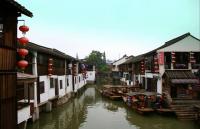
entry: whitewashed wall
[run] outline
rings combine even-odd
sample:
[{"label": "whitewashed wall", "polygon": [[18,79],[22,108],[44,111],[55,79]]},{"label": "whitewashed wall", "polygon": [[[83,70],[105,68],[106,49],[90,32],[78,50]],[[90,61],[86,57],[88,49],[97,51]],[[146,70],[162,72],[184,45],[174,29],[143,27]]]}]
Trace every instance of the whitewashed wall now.
[{"label": "whitewashed wall", "polygon": [[119,65],[125,62],[126,61],[127,61],[128,56],[124,56],[126,57],[123,57],[120,59],[114,62],[113,65],[116,66],[112,68],[112,71],[119,71],[118,65]]},{"label": "whitewashed wall", "polygon": [[[74,81],[73,79],[74,83],[74,92],[78,92],[77,91],[79,87],[78,86],[78,76],[74,76]],[[76,79],[75,80],[75,78],[76,78]]]},{"label": "whitewashed wall", "polygon": [[95,81],[95,71],[87,71],[86,77],[88,78],[85,80],[90,81]]},{"label": "whitewashed wall", "polygon": [[[181,40],[176,43],[164,48],[157,50],[157,54],[159,52],[192,52],[190,51],[195,52],[199,52],[200,50],[200,41],[191,36],[189,36]],[[160,78],[157,82],[157,91],[158,93],[162,93],[162,78],[161,78],[165,71],[164,65],[159,65],[159,68]]]},{"label": "whitewashed wall", "polygon": [[178,52],[191,52],[191,51],[195,52],[199,52],[200,50],[200,41],[196,39],[191,36],[189,36],[185,38],[184,39],[179,41],[176,43],[164,48],[157,50],[157,52],[173,52],[171,51]]},{"label": "whitewashed wall", "polygon": [[[72,75],[68,75],[67,74],[66,79],[69,79],[68,80],[69,86],[68,84],[68,87],[66,83],[67,90],[66,88],[66,93],[68,93],[72,92],[72,88],[73,90],[72,85]],[[67,80],[66,81],[67,84]]]},{"label": "whitewashed wall", "polygon": [[[42,103],[48,101],[48,94],[50,86],[49,82],[49,78],[46,76],[39,76],[39,82],[45,81],[44,82],[44,93],[41,94],[39,93],[37,94],[40,94],[40,99],[40,103]],[[38,86],[38,88],[39,88],[39,87]]]},{"label": "whitewashed wall", "polygon": [[78,79],[79,86],[79,89],[83,87],[85,85],[85,81],[83,77],[83,74],[79,74],[78,77],[79,78],[80,76],[80,83]]},{"label": "whitewashed wall", "polygon": [[17,116],[18,114],[18,119],[17,120],[18,124],[22,123],[23,121],[27,121],[30,117],[30,106],[28,106],[23,108],[19,110],[18,109]]},{"label": "whitewashed wall", "polygon": [[[65,76],[64,75],[62,76],[58,76],[58,80],[59,92],[59,98],[64,96],[65,94],[65,86],[66,86],[65,82],[66,84],[65,80]],[[62,88],[61,90],[60,84],[60,80],[62,80]]]},{"label": "whitewashed wall", "polygon": [[[51,99],[55,97],[55,86],[54,88],[50,88],[50,78],[49,76],[48,78],[48,84],[49,82],[48,89],[49,89],[48,94],[48,99]],[[59,77],[56,75],[52,75],[51,78],[54,78],[55,79]],[[58,82],[59,84],[59,81]]]}]

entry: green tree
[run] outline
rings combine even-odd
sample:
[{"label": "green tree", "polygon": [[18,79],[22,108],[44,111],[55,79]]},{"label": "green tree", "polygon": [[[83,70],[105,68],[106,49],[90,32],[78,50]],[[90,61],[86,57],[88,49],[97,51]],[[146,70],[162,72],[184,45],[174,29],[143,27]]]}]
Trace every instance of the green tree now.
[{"label": "green tree", "polygon": [[106,52],[102,53],[98,51],[93,50],[89,55],[89,56],[85,58],[85,59],[88,64],[95,65],[96,69],[100,72],[107,72],[109,69],[106,63],[105,58],[106,60],[105,53]]}]

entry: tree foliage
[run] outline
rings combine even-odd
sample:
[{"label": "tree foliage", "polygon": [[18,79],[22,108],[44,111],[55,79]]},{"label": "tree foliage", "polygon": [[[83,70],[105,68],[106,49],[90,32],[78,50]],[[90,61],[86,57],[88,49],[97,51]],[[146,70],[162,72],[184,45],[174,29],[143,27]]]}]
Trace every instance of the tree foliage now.
[{"label": "tree foliage", "polygon": [[88,55],[85,59],[88,64],[95,65],[96,69],[100,72],[104,72],[108,71],[109,68],[108,67],[106,63],[106,61],[105,52],[102,53],[98,51],[93,50],[89,55],[89,57]]}]

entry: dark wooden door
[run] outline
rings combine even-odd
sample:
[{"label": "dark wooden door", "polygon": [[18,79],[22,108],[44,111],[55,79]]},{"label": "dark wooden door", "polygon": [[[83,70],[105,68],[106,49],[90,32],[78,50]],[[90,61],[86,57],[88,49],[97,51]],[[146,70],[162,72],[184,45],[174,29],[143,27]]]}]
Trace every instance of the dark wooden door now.
[{"label": "dark wooden door", "polygon": [[56,77],[55,82],[55,95],[59,95],[59,88],[58,83],[58,79]]}]

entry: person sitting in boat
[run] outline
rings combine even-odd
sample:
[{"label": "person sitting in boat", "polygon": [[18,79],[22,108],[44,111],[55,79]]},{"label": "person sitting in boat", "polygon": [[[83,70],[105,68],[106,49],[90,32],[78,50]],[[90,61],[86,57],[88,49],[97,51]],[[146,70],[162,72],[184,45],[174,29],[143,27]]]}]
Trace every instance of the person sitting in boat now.
[{"label": "person sitting in boat", "polygon": [[131,106],[132,102],[131,101],[131,96],[127,96],[127,100],[128,106]]},{"label": "person sitting in boat", "polygon": [[133,103],[138,101],[139,100],[135,97],[137,96],[132,96],[132,101]]},{"label": "person sitting in boat", "polygon": [[140,108],[144,108],[145,106],[145,96],[141,95],[139,96],[139,100],[138,107]]},{"label": "person sitting in boat", "polygon": [[160,100],[161,103],[160,108],[168,108],[169,106],[168,102],[166,101],[168,101],[167,98],[166,94],[164,92],[161,97],[161,102]]}]

